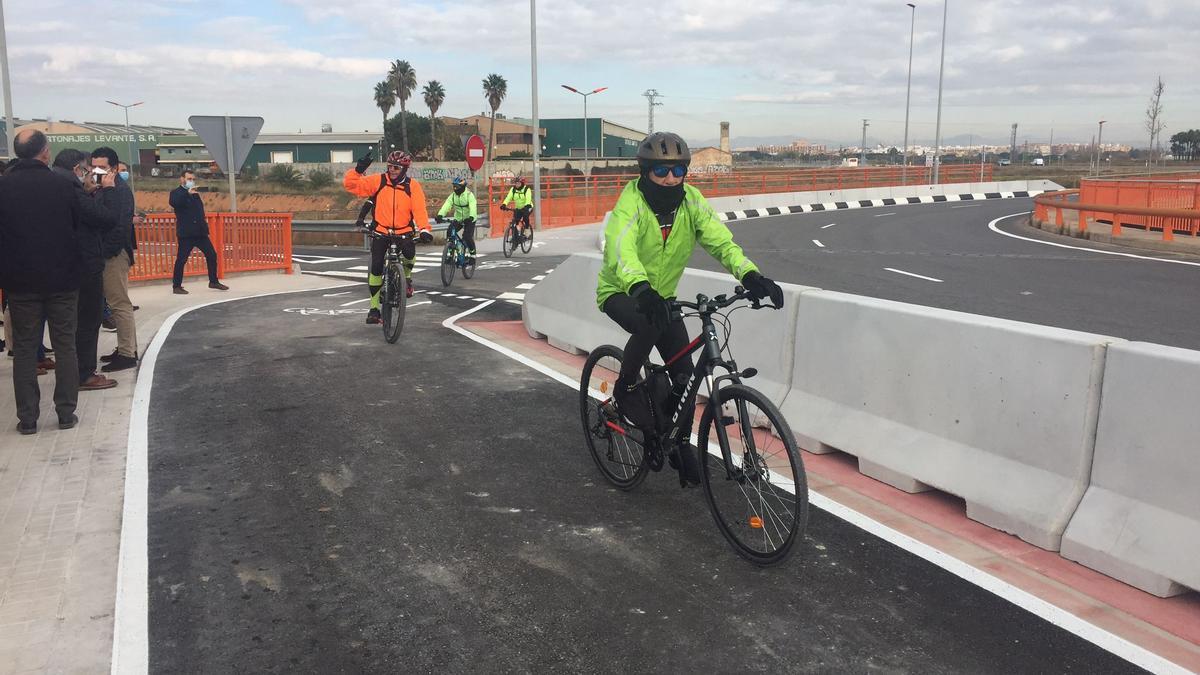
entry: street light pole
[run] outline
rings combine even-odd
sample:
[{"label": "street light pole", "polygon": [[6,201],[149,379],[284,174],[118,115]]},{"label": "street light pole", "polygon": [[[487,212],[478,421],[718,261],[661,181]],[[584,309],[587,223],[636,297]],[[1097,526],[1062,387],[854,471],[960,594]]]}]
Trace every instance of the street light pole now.
[{"label": "street light pole", "polygon": [[865,118],[861,120],[863,121],[862,137],[862,144],[860,150],[860,166],[865,167],[866,165],[866,132],[869,125],[869,120]]},{"label": "street light pole", "polygon": [[1097,140],[1096,169],[1098,175],[1101,171],[1102,149],[1102,136],[1103,126],[1107,120],[1099,120],[1099,126]]},{"label": "street light pole", "polygon": [[534,226],[537,231],[542,231],[542,224],[540,178],[540,153],[541,149],[540,124],[538,106],[536,16],[536,0],[530,0],[531,16],[531,53],[532,83],[533,143],[533,170]]},{"label": "street light pole", "polygon": [[[587,98],[591,95],[604,91],[608,87],[601,87],[585,93],[565,84],[562,87],[583,97],[584,105],[583,111],[584,115],[583,134],[585,166],[585,180],[590,174],[590,160],[588,140],[588,129]],[[601,148],[602,144],[603,131],[601,128]]]},{"label": "street light pole", "polygon": [[939,184],[940,164],[940,145],[941,139],[940,132],[940,128],[942,113],[942,101],[944,66],[944,61],[946,38],[946,29],[948,13],[948,6],[949,0],[944,0],[944,8],[941,51],[939,71],[939,81],[937,111],[937,118],[935,134],[935,150],[933,162],[933,184]]},{"label": "street light pole", "polygon": [[8,59],[6,29],[4,23],[3,4],[0,0],[0,73],[3,79],[3,93],[5,104],[5,115],[7,146],[8,157],[15,157],[14,147],[15,119],[13,115],[10,77]]},{"label": "street light pole", "polygon": [[908,160],[909,123],[911,92],[911,82],[913,51],[915,24],[915,11],[916,5],[912,3],[906,3],[911,9],[910,36],[910,49],[908,67],[906,98],[905,128],[904,133],[904,149],[902,169],[902,184],[907,185],[906,175]]},{"label": "street light pole", "polygon": [[145,102],[138,102],[126,105],[109,100],[106,100],[107,103],[123,108],[125,113],[125,124],[127,135],[128,151],[127,164],[132,168],[136,164],[140,164],[140,161],[135,161],[132,136],[129,119],[129,108],[141,105]]}]

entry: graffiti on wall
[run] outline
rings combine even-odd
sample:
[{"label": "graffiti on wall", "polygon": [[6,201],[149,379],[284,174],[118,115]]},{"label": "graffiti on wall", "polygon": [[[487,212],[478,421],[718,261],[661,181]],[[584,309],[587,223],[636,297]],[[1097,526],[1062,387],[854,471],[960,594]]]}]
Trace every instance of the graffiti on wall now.
[{"label": "graffiti on wall", "polygon": [[688,168],[689,173],[698,174],[723,174],[732,173],[732,166],[725,164],[710,164],[708,165],[692,165]]}]

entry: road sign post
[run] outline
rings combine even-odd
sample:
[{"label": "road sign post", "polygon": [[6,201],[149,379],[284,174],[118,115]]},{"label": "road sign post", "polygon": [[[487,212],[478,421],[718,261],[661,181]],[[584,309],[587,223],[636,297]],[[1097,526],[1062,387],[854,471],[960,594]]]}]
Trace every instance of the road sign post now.
[{"label": "road sign post", "polygon": [[[479,194],[478,177],[477,173],[484,163],[485,147],[485,143],[481,136],[474,134],[467,139],[464,149],[466,162],[469,168],[472,172],[473,182],[473,189],[478,200]],[[491,205],[489,200],[486,211],[489,216],[489,230],[491,226]]]},{"label": "road sign post", "polygon": [[194,115],[189,117],[189,123],[201,140],[220,169],[225,172],[228,178],[231,200],[231,212],[237,212],[235,176],[244,163],[264,123],[263,117],[206,116]]}]

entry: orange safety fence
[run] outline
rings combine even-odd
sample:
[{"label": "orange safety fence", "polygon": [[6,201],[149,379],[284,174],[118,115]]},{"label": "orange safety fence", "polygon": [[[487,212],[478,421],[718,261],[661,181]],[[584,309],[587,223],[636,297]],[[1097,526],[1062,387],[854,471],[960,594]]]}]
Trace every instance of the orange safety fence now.
[{"label": "orange safety fence", "polygon": [[[792,169],[689,174],[687,180],[707,197],[811,191],[887,187],[903,185],[924,185],[932,183],[932,168],[921,166],[858,168]],[[546,228],[597,222],[611,209],[620,193],[629,181],[638,178],[636,174],[623,175],[563,176],[541,176],[541,223]],[[488,205],[492,236],[500,236],[511,219],[511,213],[500,211],[499,206],[511,186],[508,178],[495,178],[488,182]],[[938,181],[943,184],[956,183],[987,182],[992,179],[992,165],[942,165]]]},{"label": "orange safety fence", "polygon": [[[219,278],[231,273],[279,269],[288,273],[292,273],[292,215],[275,213],[215,213],[206,214],[210,237],[217,254]],[[147,215],[143,223],[136,227],[137,248],[134,265],[130,272],[130,279],[135,281],[171,279],[178,247],[175,215],[158,213]],[[184,267],[184,276],[207,275],[207,269],[203,254],[194,248]]]},{"label": "orange safety fence", "polygon": [[[1122,227],[1131,226],[1141,227],[1148,231],[1161,231],[1163,240],[1172,241],[1176,233],[1200,237],[1200,208],[1162,208],[1128,205],[1090,203],[1082,200],[1082,189],[1043,193],[1035,198],[1034,219],[1046,223],[1052,219],[1057,226],[1064,227],[1064,210],[1078,211],[1078,229],[1080,233],[1088,231],[1090,218],[1094,226],[1102,220],[1108,220],[1112,236],[1122,235]],[[1069,201],[1072,196],[1079,196],[1081,201]]]}]

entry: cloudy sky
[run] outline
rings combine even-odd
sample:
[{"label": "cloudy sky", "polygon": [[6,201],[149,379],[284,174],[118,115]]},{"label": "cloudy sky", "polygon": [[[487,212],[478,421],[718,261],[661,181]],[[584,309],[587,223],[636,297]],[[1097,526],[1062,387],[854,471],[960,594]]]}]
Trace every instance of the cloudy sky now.
[{"label": "cloudy sky", "polygon": [[[124,115],[103,101],[146,102],[132,111],[135,122],[184,126],[189,114],[257,114],[266,118],[266,131],[315,131],[326,121],[337,130],[379,130],[382,121],[371,94],[392,59],[409,59],[422,82],[437,78],[448,91],[443,114],[466,116],[486,109],[479,82],[491,71],[507,77],[510,90],[500,112],[525,117],[532,111],[528,0],[385,1],[375,0],[171,0],[155,3],[127,0],[7,0],[4,5],[16,115],[119,122]],[[694,141],[715,139],[719,121],[731,121],[735,147],[766,137],[858,144],[863,117],[870,119],[868,142],[902,142],[910,12],[904,1],[850,0],[698,0],[652,3],[636,0],[540,0],[538,8],[540,114],[544,117],[580,116],[581,100],[558,85],[610,89],[589,99],[589,113],[642,129],[646,128],[646,88],[664,94],[655,127],[676,130]],[[942,137],[1007,142],[1011,122],[1019,123],[1018,141],[1088,141],[1103,118],[1105,141],[1145,143],[1144,112],[1156,75],[1164,79],[1165,135],[1200,126],[1200,50],[1195,31],[1200,24],[1200,0],[949,0]],[[943,2],[917,2],[913,69],[911,137],[931,144],[934,136]],[[419,95],[409,108],[428,113]]]}]

